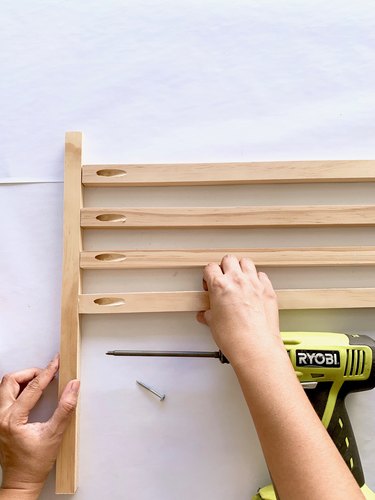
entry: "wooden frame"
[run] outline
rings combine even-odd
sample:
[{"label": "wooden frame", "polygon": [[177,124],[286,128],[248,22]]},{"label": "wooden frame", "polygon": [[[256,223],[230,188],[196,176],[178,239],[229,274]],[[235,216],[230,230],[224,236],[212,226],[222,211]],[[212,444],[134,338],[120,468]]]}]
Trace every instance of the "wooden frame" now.
[{"label": "wooden frame", "polygon": [[[152,250],[116,250],[84,251],[82,247],[82,232],[84,228],[129,230],[135,228],[150,229],[192,227],[196,228],[253,227],[341,227],[375,226],[375,205],[345,205],[218,207],[206,208],[83,208],[82,186],[98,187],[258,184],[275,183],[375,182],[375,160],[352,161],[307,161],[209,164],[124,165],[82,165],[82,136],[80,132],[67,132],[65,144],[64,209],[64,246],[59,391],[70,379],[79,377],[80,314],[97,314],[180,311],[196,311],[206,309],[209,305],[207,293],[203,291],[189,291],[83,294],[81,272],[85,269],[136,269],[201,267],[212,261],[219,262],[225,253],[251,257],[257,265],[276,267],[319,266],[375,266],[375,246],[295,248],[247,248]],[[295,289],[277,290],[279,309],[350,308],[375,307],[375,288],[327,288],[323,289]],[[64,437],[57,461],[56,480],[56,493],[73,494],[77,486],[77,450],[78,412],[76,412]]]},{"label": "wooden frame", "polygon": [[[78,298],[81,292],[82,282],[79,261],[82,248],[82,233],[79,214],[83,204],[81,178],[82,150],[82,136],[80,132],[70,132],[66,134],[65,147],[64,198],[64,238],[61,325],[59,384],[59,396],[69,380],[79,377],[80,356],[79,352],[80,344],[80,325],[78,305]],[[63,438],[62,444],[56,461],[56,493],[75,493],[77,486],[77,447],[78,425],[78,408],[71,420]]]}]

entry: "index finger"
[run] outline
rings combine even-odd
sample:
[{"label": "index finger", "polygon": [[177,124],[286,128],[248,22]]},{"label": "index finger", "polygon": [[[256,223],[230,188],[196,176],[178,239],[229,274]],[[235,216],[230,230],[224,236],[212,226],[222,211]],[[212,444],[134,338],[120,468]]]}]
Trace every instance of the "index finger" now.
[{"label": "index finger", "polygon": [[216,263],[210,263],[204,268],[203,273],[203,278],[207,285],[209,291],[215,279],[219,279],[223,277],[223,272],[220,266]]},{"label": "index finger", "polygon": [[232,273],[237,274],[241,272],[241,268],[238,260],[236,256],[231,254],[227,254],[222,258],[221,264],[221,268],[222,268],[224,273],[227,274]]},{"label": "index finger", "polygon": [[28,415],[31,410],[40,398],[45,389],[54,377],[58,369],[59,363],[59,358],[57,354],[50,363],[34,378],[30,381],[24,390],[17,399],[15,403],[16,407],[20,410],[23,415]]},{"label": "index finger", "polygon": [[13,403],[16,399],[19,393],[21,388],[21,384],[27,383],[39,375],[42,369],[33,367],[16,372],[7,374],[3,376],[0,385],[1,401],[4,401]]}]

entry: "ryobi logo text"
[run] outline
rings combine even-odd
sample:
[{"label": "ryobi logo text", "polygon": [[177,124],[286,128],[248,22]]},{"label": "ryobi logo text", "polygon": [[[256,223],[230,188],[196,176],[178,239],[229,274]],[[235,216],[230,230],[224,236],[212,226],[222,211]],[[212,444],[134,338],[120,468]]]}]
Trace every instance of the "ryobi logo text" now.
[{"label": "ryobi logo text", "polygon": [[340,367],[340,358],[339,351],[323,351],[301,350],[296,350],[296,365],[300,367],[306,366],[313,367]]}]

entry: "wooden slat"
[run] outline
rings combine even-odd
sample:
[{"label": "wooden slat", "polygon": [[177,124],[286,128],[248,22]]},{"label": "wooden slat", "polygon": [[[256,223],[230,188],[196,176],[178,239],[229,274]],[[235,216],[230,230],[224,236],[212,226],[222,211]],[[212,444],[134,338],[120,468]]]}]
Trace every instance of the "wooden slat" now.
[{"label": "wooden slat", "polygon": [[[83,314],[143,313],[158,312],[176,312],[205,310],[209,307],[208,294],[202,291],[182,291],[178,292],[142,292],[132,293],[84,294],[79,296],[79,312]],[[332,289],[307,289],[277,290],[279,309],[318,309],[341,308],[364,308],[375,307],[375,288],[336,288]]]},{"label": "wooden slat", "polygon": [[164,268],[188,268],[205,266],[209,262],[215,262],[219,263],[224,255],[229,253],[235,255],[239,258],[247,257],[253,260],[256,265],[269,267],[326,266],[352,266],[375,265],[375,246],[363,247],[329,247],[309,248],[237,249],[214,249],[210,250],[198,249],[192,250],[188,249],[182,250],[154,250],[92,251],[82,252],[80,261],[81,269],[141,269]]},{"label": "wooden slat", "polygon": [[229,228],[234,227],[293,227],[336,226],[375,226],[375,205],[312,205],[310,206],[271,206],[225,207],[199,208],[195,207],[143,208],[85,208],[81,210],[81,226],[87,228],[152,228],[215,227]]},{"label": "wooden slat", "polygon": [[175,164],[129,164],[87,165],[83,166],[83,184],[87,186],[159,186],[182,185],[209,185],[232,184],[280,183],[343,182],[354,182],[375,181],[375,160],[330,160],[328,161],[297,161],[263,162]]},{"label": "wooden slat", "polygon": [[[60,395],[68,382],[72,379],[79,378],[79,371],[80,325],[78,307],[78,298],[81,291],[81,279],[79,261],[79,256],[82,249],[82,232],[80,226],[80,210],[82,206],[81,169],[82,141],[82,136],[80,132],[67,132],[65,142],[64,206],[64,245],[61,320],[60,366],[59,375],[59,391]],[[56,493],[63,494],[73,494],[77,487],[77,445],[78,423],[78,413],[76,410],[64,435],[57,459],[56,470]]]}]

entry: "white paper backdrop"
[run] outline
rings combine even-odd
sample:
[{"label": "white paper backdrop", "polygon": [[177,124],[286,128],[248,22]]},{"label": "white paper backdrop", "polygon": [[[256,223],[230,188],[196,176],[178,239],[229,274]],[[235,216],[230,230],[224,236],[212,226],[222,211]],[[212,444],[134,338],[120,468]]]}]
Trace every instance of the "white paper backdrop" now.
[{"label": "white paper backdrop", "polygon": [[[374,133],[374,10],[372,2],[222,1],[46,1],[2,2],[0,101],[1,105],[0,136],[1,279],[0,286],[1,332],[0,373],[45,363],[58,350],[61,265],[63,146],[65,130],[84,131],[84,162],[163,162],[354,158],[375,158]],[[127,360],[106,358],[103,353],[109,348],[210,348],[214,346],[205,327],[196,324],[193,313],[83,318],[80,466],[80,488],[75,498],[82,500],[106,498],[137,500],[166,499],[243,500],[269,481],[268,475],[246,407],[230,367],[203,360]],[[113,200],[106,191],[87,190],[86,203],[137,205],[341,203],[374,203],[375,195],[372,185],[345,185],[232,187],[228,188],[126,189]],[[352,230],[272,230],[208,232],[181,231],[106,233],[113,248],[200,246],[241,246],[375,244],[375,233],[371,227]],[[200,288],[200,272],[170,271],[85,273],[85,291]],[[282,329],[364,332],[374,336],[374,310],[282,312]],[[374,286],[374,269],[268,270],[276,287]],[[373,391],[350,396],[348,404],[369,486],[375,489],[375,397]],[[46,418],[54,408],[56,387],[52,385],[33,417]],[[137,377],[168,393],[162,404],[134,385]],[[84,246],[99,249],[103,241],[99,232],[87,231]],[[41,499],[55,499],[52,474]]]}]

